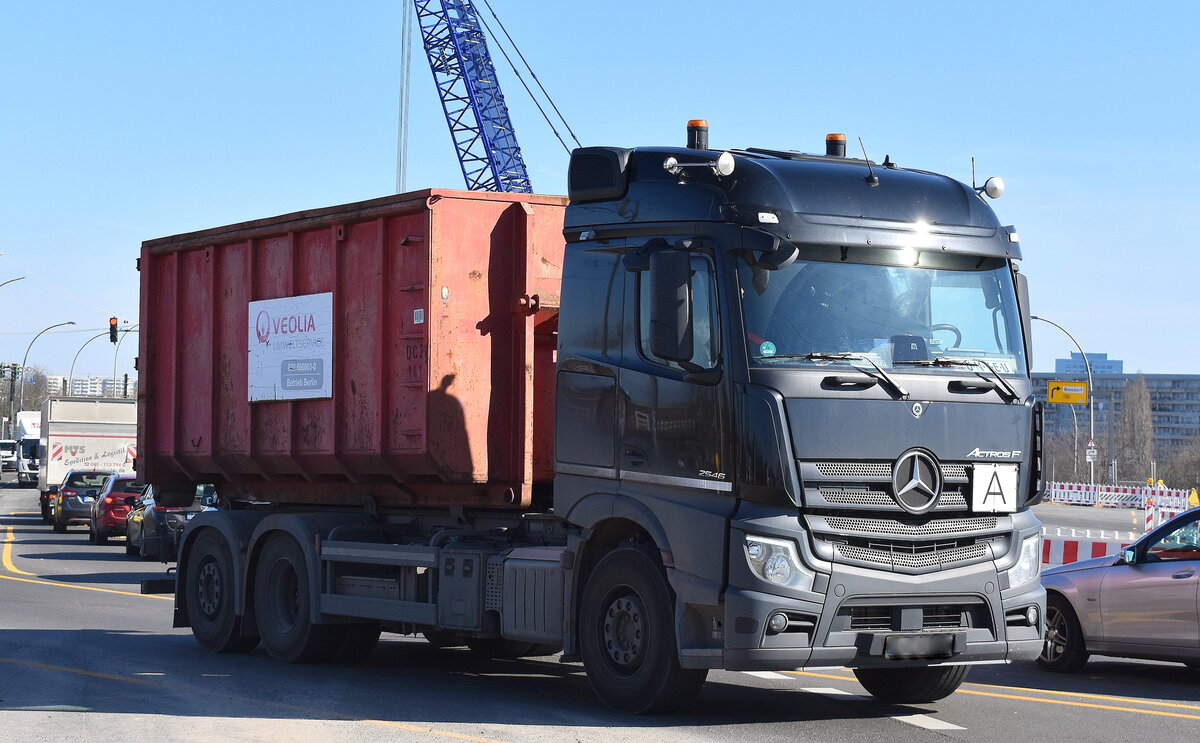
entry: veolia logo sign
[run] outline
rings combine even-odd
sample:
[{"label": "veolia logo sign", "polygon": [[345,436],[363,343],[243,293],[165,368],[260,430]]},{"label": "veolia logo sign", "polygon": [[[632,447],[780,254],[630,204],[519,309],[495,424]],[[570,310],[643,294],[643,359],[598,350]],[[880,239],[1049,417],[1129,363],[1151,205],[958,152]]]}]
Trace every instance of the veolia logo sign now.
[{"label": "veolia logo sign", "polygon": [[333,305],[333,293],[323,293],[249,302],[248,353],[248,400],[255,401],[310,399],[332,397]]},{"label": "veolia logo sign", "polygon": [[269,343],[272,334],[281,335],[315,332],[317,328],[315,316],[311,314],[303,315],[289,315],[272,317],[268,311],[263,310],[258,313],[255,324],[255,330],[259,342],[265,344]]}]

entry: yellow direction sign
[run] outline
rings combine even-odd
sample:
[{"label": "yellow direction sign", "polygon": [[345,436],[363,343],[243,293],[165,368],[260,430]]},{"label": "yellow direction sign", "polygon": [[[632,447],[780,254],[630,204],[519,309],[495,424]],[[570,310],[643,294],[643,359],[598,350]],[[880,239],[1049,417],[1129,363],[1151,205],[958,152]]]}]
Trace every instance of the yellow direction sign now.
[{"label": "yellow direction sign", "polygon": [[1047,402],[1059,404],[1088,404],[1088,386],[1086,382],[1078,382],[1056,381],[1048,381],[1048,388]]}]

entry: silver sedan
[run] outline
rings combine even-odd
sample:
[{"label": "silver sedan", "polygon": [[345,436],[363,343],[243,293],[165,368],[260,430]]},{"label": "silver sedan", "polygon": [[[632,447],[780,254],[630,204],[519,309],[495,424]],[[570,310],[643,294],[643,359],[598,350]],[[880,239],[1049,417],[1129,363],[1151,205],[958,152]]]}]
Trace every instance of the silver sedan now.
[{"label": "silver sedan", "polygon": [[1181,662],[1200,668],[1200,507],[1168,521],[1117,555],[1077,562],[1045,570],[1042,577],[1047,594],[1045,646],[1037,662],[1048,671],[1069,672],[1081,669],[1091,654]]}]

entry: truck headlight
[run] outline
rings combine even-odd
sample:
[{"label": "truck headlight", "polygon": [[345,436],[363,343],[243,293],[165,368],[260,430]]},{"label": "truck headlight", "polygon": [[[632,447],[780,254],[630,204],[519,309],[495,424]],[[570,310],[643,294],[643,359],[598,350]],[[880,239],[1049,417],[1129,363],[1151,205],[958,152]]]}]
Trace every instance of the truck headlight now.
[{"label": "truck headlight", "polygon": [[744,552],[751,571],[760,579],[769,584],[803,590],[812,590],[815,574],[803,566],[799,558],[795,543],[789,540],[783,540],[753,535],[747,535],[744,542]]},{"label": "truck headlight", "polygon": [[1040,536],[1036,535],[1025,539],[1022,544],[1020,556],[1016,564],[1008,571],[1010,588],[1016,587],[1032,581],[1039,576],[1040,560]]}]

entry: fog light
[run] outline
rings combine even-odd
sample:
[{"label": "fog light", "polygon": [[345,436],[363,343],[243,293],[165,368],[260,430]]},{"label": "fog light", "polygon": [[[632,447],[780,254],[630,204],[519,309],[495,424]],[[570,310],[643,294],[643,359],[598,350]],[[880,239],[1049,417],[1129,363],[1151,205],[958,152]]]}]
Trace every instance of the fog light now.
[{"label": "fog light", "polygon": [[779,633],[784,632],[787,628],[789,621],[786,615],[782,613],[773,613],[768,620],[768,628],[773,633]]},{"label": "fog light", "polygon": [[1028,625],[1032,627],[1036,627],[1038,623],[1039,613],[1036,606],[1029,606],[1026,612],[1026,620]]}]

